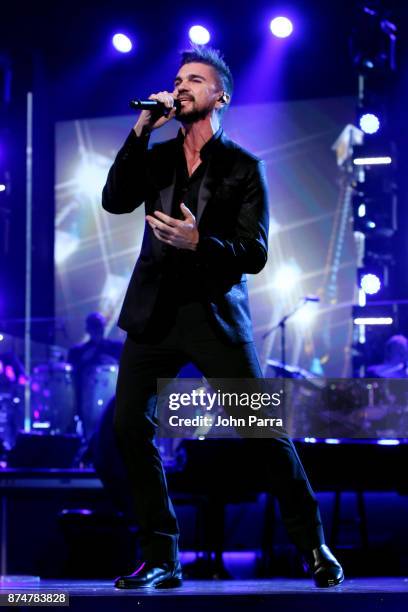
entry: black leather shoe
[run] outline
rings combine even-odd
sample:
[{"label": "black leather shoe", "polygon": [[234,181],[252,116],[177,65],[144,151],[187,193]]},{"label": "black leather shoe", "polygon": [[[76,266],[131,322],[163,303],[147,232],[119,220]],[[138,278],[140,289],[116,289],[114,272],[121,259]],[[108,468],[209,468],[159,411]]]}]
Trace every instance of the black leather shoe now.
[{"label": "black leather shoe", "polygon": [[305,555],[305,562],[304,566],[306,571],[309,570],[312,574],[316,587],[325,588],[335,586],[341,583],[344,579],[344,575],[343,570],[340,564],[331,552],[327,545],[322,545]]},{"label": "black leather shoe", "polygon": [[173,563],[165,563],[158,565],[147,562],[141,562],[137,567],[133,573],[127,576],[120,576],[115,580],[114,587],[122,589],[130,589],[154,587],[155,588],[174,588],[182,585],[182,571],[180,561]]}]

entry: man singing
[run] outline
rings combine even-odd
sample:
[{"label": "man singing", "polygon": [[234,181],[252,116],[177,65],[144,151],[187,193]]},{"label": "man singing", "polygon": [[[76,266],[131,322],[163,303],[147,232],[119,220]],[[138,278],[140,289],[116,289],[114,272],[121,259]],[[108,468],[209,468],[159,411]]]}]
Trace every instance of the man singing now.
[{"label": "man singing", "polygon": [[[145,203],[146,223],[142,247],[126,295],[118,323],[128,334],[122,354],[118,377],[114,425],[118,446],[129,476],[140,533],[143,557],[132,575],[116,578],[116,588],[176,587],[181,585],[182,577],[178,547],[179,528],[168,490],[160,456],[153,440],[157,426],[156,391],[158,378],[174,378],[185,363],[193,362],[206,378],[262,378],[253,340],[245,273],[257,274],[266,264],[268,244],[268,199],[262,161],[227,138],[221,126],[221,116],[230,103],[233,85],[231,71],[216,50],[194,46],[183,54],[172,92],[162,91],[149,97],[162,103],[165,112],[143,111],[111,167],[103,193],[103,208],[114,214],[129,213]],[[343,570],[326,545],[317,502],[292,442],[286,437],[270,439],[269,470],[277,472],[275,491],[288,533],[306,560],[318,587],[335,586],[343,580]],[[174,119],[180,122],[181,127],[176,138],[148,148],[150,133]]]}]

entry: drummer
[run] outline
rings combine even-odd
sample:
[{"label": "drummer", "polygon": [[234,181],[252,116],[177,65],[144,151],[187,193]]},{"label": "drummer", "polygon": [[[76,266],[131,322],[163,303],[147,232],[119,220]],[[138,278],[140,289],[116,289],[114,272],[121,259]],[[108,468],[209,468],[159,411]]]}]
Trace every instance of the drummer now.
[{"label": "drummer", "polygon": [[367,368],[366,373],[367,378],[408,378],[408,339],[403,335],[397,334],[399,335],[394,335],[388,339],[385,345],[385,350],[384,361],[379,364],[373,365]]},{"label": "drummer", "polygon": [[90,376],[94,367],[99,365],[116,364],[119,362],[122,346],[121,342],[112,340],[105,338],[106,321],[103,315],[98,312],[92,312],[86,318],[85,325],[86,331],[89,336],[89,340],[73,347],[69,350],[68,357],[68,362],[73,366],[73,373],[76,395],[78,415],[83,422],[82,400],[82,393],[87,377]]}]

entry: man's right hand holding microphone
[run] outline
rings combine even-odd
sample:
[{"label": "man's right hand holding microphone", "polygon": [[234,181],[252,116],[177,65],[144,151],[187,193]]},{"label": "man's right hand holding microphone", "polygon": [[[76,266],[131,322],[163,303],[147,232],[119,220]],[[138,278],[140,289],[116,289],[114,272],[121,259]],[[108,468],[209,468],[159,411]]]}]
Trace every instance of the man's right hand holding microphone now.
[{"label": "man's right hand holding microphone", "polygon": [[134,127],[133,128],[137,136],[140,137],[142,133],[147,131],[149,132],[162,126],[175,117],[177,110],[173,95],[166,91],[164,91],[149,96],[149,100],[156,100],[162,103],[169,112],[163,115],[163,114],[158,115],[157,111],[143,110],[140,115]]}]

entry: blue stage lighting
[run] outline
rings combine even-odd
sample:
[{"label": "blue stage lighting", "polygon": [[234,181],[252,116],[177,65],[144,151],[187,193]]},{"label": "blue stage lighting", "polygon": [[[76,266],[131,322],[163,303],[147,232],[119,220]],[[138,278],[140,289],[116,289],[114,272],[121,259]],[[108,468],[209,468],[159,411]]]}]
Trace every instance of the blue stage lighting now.
[{"label": "blue stage lighting", "polygon": [[204,45],[208,43],[210,39],[210,34],[208,30],[204,27],[200,25],[195,25],[190,28],[189,33],[189,38],[192,43],[200,45]]},{"label": "blue stage lighting", "polygon": [[379,292],[382,286],[380,278],[375,274],[371,273],[367,273],[362,275],[360,283],[361,288],[363,289],[366,294],[373,295]]},{"label": "blue stage lighting", "polygon": [[375,114],[371,113],[365,113],[360,117],[359,124],[361,129],[364,133],[369,134],[373,134],[378,131],[380,127],[380,123],[379,119]]},{"label": "blue stage lighting", "polygon": [[293,24],[288,18],[283,16],[280,16],[273,19],[270,23],[270,29],[272,33],[275,37],[281,38],[285,38],[291,35],[293,31]]},{"label": "blue stage lighting", "polygon": [[393,323],[393,318],[391,317],[356,317],[353,321],[355,325],[365,325],[369,326],[376,325],[392,325]]},{"label": "blue stage lighting", "polygon": [[392,159],[389,155],[385,155],[380,157],[356,157],[353,161],[354,166],[382,166],[380,165],[386,166],[392,163]]},{"label": "blue stage lighting", "polygon": [[127,53],[131,51],[133,46],[131,41],[129,37],[122,33],[116,33],[112,38],[112,43],[116,50],[122,53]]}]

